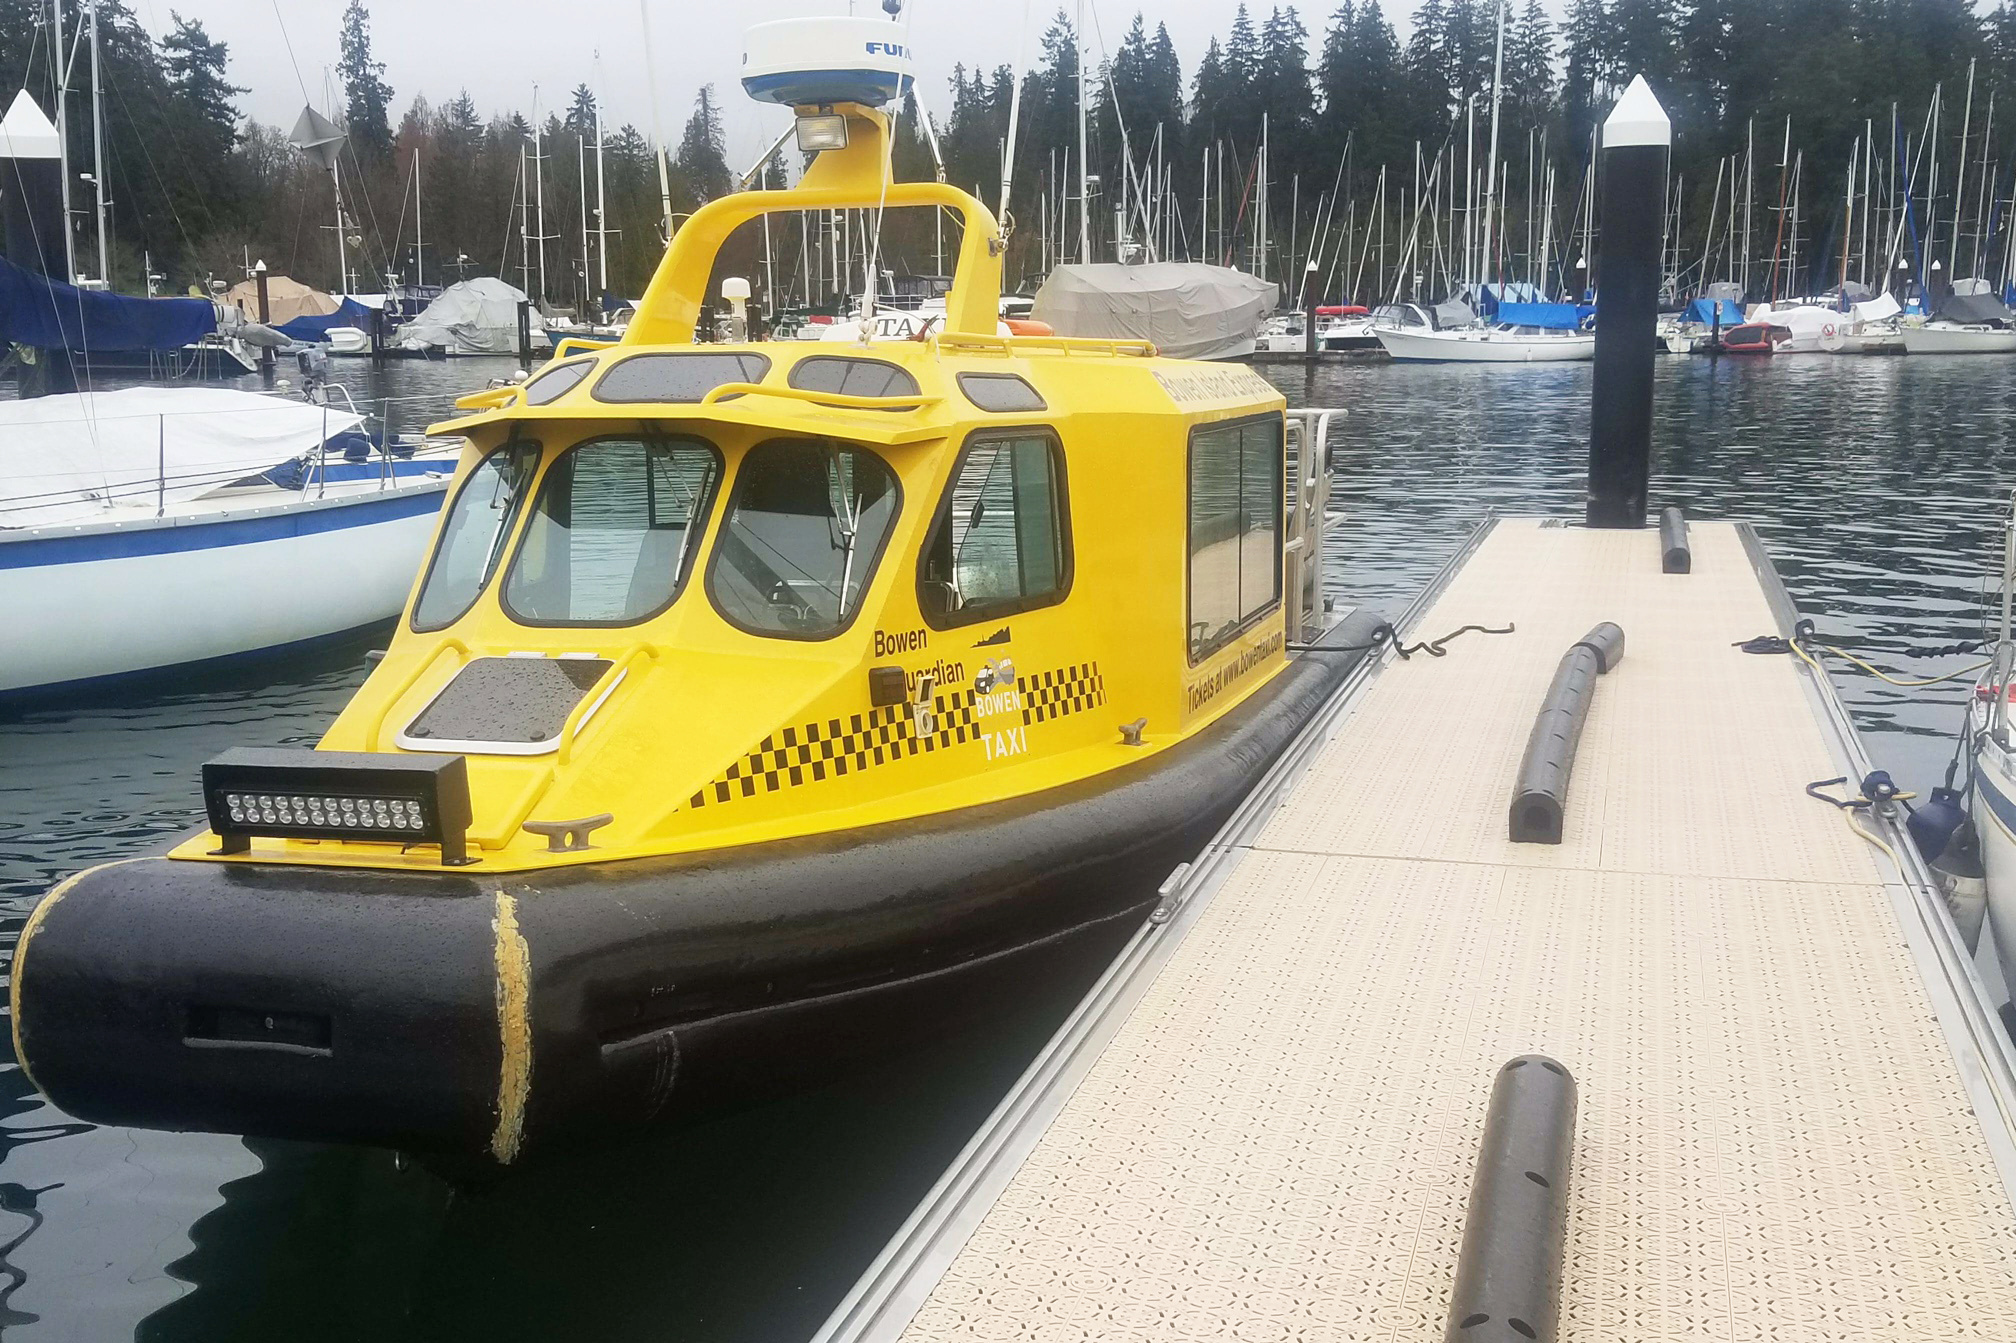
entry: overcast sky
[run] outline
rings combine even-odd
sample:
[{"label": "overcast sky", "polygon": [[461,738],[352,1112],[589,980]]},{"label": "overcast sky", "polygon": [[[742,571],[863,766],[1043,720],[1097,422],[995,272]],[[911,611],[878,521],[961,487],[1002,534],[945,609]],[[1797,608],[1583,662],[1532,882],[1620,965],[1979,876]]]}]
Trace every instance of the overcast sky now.
[{"label": "overcast sky", "polygon": [[[755,158],[789,121],[786,110],[751,103],[735,84],[742,30],[765,19],[849,11],[849,0],[370,0],[374,49],[394,90],[394,124],[417,93],[437,104],[466,88],[483,114],[530,109],[536,82],[542,110],[560,106],[579,82],[597,89],[610,123],[632,122],[651,136],[651,101],[639,3],[648,4],[665,138],[675,142],[698,86],[712,81],[720,94],[732,165],[739,168]],[[319,108],[327,105],[345,0],[129,0],[142,22],[158,36],[170,26],[170,6],[229,45],[231,80],[250,89],[239,104],[258,120],[290,128],[306,94]],[[925,104],[943,124],[951,66],[1014,63],[1024,42],[1031,51],[1059,0],[911,0],[910,27]],[[1099,37],[1116,47],[1137,8],[1168,24],[1188,79],[1210,37],[1227,31],[1238,0],[1100,0],[1092,6],[1093,62],[1101,59]],[[1297,5],[1316,51],[1334,0],[1304,0]],[[1387,0],[1386,8],[1403,35],[1412,0]],[[879,0],[855,0],[860,14],[880,13]],[[1248,0],[1258,20],[1270,0]],[[1563,0],[1547,0],[1557,17]]]}]

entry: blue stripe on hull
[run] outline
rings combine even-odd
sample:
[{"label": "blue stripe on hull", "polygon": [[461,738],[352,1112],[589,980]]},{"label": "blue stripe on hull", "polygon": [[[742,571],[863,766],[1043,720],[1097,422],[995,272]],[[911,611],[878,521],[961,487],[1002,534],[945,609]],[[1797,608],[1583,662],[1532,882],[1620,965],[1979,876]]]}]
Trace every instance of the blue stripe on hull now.
[{"label": "blue stripe on hull", "polygon": [[360,496],[357,502],[345,502],[264,516],[103,531],[69,536],[50,536],[10,542],[0,538],[0,571],[201,550],[284,539],[393,522],[438,512],[446,495],[444,490],[401,490],[394,494]]},{"label": "blue stripe on hull", "polygon": [[1993,782],[1992,773],[1979,767],[1978,762],[1973,769],[1977,795],[1985,802],[1994,818],[2016,839],[2016,803],[1998,789]]}]

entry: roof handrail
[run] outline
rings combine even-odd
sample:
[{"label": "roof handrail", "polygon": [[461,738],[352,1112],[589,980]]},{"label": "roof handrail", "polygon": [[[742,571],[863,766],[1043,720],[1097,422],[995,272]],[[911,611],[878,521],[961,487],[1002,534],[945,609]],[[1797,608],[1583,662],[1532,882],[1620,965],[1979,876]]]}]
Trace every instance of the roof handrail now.
[{"label": "roof handrail", "polygon": [[934,395],[866,396],[782,386],[772,386],[747,382],[730,382],[718,385],[707,392],[700,401],[701,405],[714,405],[731,397],[763,395],[802,401],[838,408],[872,410],[901,410],[916,409],[940,403],[945,398]]}]

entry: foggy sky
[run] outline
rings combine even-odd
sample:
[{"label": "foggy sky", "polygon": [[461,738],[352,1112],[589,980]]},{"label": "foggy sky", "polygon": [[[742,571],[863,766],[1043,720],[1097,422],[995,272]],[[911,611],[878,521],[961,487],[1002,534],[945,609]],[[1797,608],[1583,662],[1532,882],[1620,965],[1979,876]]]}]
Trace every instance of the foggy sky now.
[{"label": "foggy sky", "polygon": [[[586,83],[598,91],[610,129],[629,121],[654,139],[639,5],[648,3],[663,137],[674,144],[703,82],[717,86],[732,168],[746,167],[789,122],[788,111],[750,102],[736,84],[742,30],[766,19],[849,12],[849,0],[368,0],[375,57],[386,64],[394,127],[417,93],[437,106],[466,88],[484,117],[509,110],[530,111],[536,82],[541,113],[563,108],[575,84]],[[241,110],[263,122],[291,128],[305,97],[320,109],[342,98],[333,73],[345,0],[128,0],[142,23],[158,37],[170,27],[170,7],[229,45],[229,78],[249,91],[238,100]],[[1037,40],[1060,0],[911,0],[909,22],[924,105],[942,127],[949,102],[947,83],[953,65],[1017,63],[1017,48],[1028,47],[1026,65],[1035,63]],[[1100,0],[1091,7],[1092,65],[1119,44],[1137,9],[1169,26],[1188,81],[1209,39],[1228,30],[1238,0]],[[1302,0],[1297,4],[1316,55],[1334,0]],[[1386,0],[1388,15],[1404,38],[1412,0]],[[879,0],[853,0],[856,13],[880,14]],[[1248,0],[1257,25],[1270,0]],[[1557,19],[1563,0],[1547,0]]]}]

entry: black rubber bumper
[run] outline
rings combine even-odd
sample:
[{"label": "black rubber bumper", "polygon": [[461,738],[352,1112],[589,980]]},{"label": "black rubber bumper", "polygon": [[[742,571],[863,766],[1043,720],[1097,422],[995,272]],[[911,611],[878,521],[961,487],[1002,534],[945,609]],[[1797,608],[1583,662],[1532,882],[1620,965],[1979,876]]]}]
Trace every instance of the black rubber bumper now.
[{"label": "black rubber bumper", "polygon": [[[91,870],[54,891],[33,916],[15,957],[15,1046],[35,1083],[63,1109],[94,1122],[371,1144],[513,1161],[532,1149],[611,1137],[672,1116],[823,1076],[850,1060],[945,1027],[996,987],[1010,993],[1036,959],[1117,947],[1175,864],[1192,857],[1363,654],[1307,656],[1199,737],[1110,776],[1027,799],[830,836],[673,859],[650,859],[487,877],[142,859]],[[1326,641],[1367,645],[1373,620],[1353,618]]]}]

